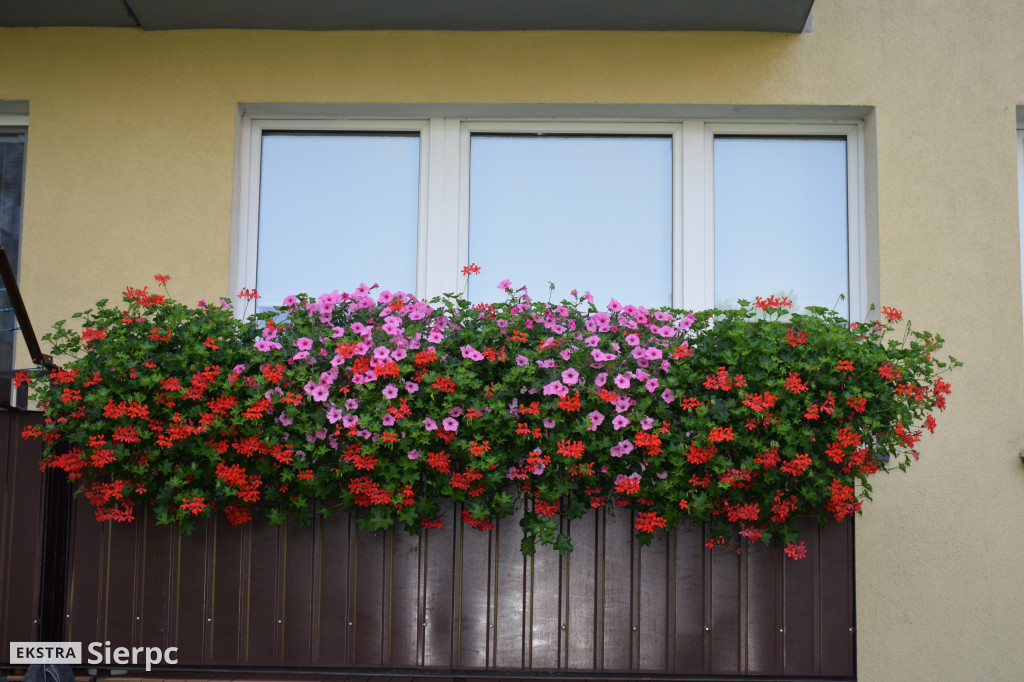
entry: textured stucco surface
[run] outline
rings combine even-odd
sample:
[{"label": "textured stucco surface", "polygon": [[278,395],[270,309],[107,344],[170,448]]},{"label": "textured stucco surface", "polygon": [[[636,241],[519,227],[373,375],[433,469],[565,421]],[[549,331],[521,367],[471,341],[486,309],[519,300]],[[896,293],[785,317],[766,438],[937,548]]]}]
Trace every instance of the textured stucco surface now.
[{"label": "textured stucco surface", "polygon": [[426,102],[855,105],[872,107],[869,181],[878,203],[867,208],[877,225],[879,302],[903,308],[919,328],[939,330],[966,367],[955,375],[951,406],[909,474],[881,477],[857,527],[858,668],[860,680],[1024,680],[1020,643],[1024,616],[1020,569],[1024,561],[1024,469],[1016,454],[1024,446],[1022,333],[1015,146],[1016,106],[1023,104],[1024,4],[1014,0],[978,0],[967,9],[955,0],[818,0],[810,34],[539,32],[534,33],[186,31],[146,33],[130,29],[0,29],[0,100],[28,100],[30,109],[22,284],[37,330],[131,284],[147,283],[155,272],[173,274],[172,293],[185,300],[222,295],[228,288],[237,112],[239,102]]}]

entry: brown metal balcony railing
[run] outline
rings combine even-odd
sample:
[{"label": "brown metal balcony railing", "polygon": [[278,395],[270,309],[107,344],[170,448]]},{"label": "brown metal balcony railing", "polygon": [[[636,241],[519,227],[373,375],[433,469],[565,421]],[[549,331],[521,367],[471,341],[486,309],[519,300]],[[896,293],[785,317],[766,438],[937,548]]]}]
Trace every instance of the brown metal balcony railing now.
[{"label": "brown metal balcony railing", "polygon": [[[47,371],[54,368],[52,355],[43,353],[37,339],[14,272],[4,247],[0,244],[0,278],[10,303],[8,308],[0,309],[0,312],[14,312],[18,326],[5,329],[0,329],[0,333],[14,333],[20,330],[27,346],[33,363]],[[18,370],[1,370],[0,375],[0,409],[27,409],[27,387],[23,386],[12,392],[13,378]]]},{"label": "brown metal balcony railing", "polygon": [[[156,678],[284,680],[302,676],[340,680],[385,675],[445,678],[504,678],[752,680],[855,680],[854,534],[852,520],[822,528],[806,519],[800,529],[809,547],[806,560],[788,561],[779,546],[705,551],[706,529],[686,526],[641,549],[634,540],[632,515],[596,510],[571,524],[576,550],[564,557],[544,547],[532,559],[521,556],[517,518],[502,519],[492,531],[480,534],[461,523],[458,507],[447,512],[445,527],[413,538],[400,530],[374,534],[358,531],[353,514],[337,513],[306,528],[269,526],[264,520],[232,527],[222,519],[203,520],[191,537],[181,537],[173,527],[157,526],[147,510],[133,524],[97,523],[84,496],[73,502],[66,476],[53,468],[40,475],[41,442],[20,439],[23,427],[41,422],[42,414],[10,409],[0,414],[0,680],[11,668],[7,657],[10,641],[110,641],[114,647],[178,647],[178,667],[153,671]],[[41,353],[5,252],[0,247],[0,272],[34,363],[52,370],[52,357]]]}]

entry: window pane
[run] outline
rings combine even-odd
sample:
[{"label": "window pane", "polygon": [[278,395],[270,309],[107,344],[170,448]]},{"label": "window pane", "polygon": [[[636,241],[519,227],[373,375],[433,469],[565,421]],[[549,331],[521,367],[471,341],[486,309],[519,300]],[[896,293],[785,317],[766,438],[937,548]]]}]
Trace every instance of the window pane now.
[{"label": "window pane", "polygon": [[508,277],[516,287],[526,284],[533,299],[548,300],[550,281],[557,285],[552,300],[568,297],[571,289],[590,290],[601,309],[614,297],[621,302],[653,306],[671,304],[672,186],[672,140],[668,137],[615,137],[503,136],[474,135],[471,141],[469,259],[482,267],[482,273],[470,279],[470,298],[481,301],[501,299],[498,283]]},{"label": "window pane", "polygon": [[[734,304],[737,299],[783,294],[792,298],[796,310],[811,305],[833,308],[841,294],[849,296],[847,214],[846,140],[831,139],[755,138],[717,137],[714,142],[715,245],[715,306]],[[838,313],[848,316],[848,299],[836,306]]]},{"label": "window pane", "polygon": [[[6,251],[15,275],[18,276],[21,233],[25,154],[25,133],[0,133],[0,239]],[[14,346],[16,342],[16,332],[0,331],[0,369],[12,369],[14,361]],[[14,329],[17,325],[13,311],[7,310],[11,304],[6,291],[0,290],[0,330]]]},{"label": "window pane", "polygon": [[285,296],[302,292],[315,296],[333,290],[350,291],[361,283],[378,283],[385,289],[415,292],[416,282],[419,165],[419,136],[348,134],[276,134],[265,134],[262,141],[257,286],[263,307],[279,304]]}]

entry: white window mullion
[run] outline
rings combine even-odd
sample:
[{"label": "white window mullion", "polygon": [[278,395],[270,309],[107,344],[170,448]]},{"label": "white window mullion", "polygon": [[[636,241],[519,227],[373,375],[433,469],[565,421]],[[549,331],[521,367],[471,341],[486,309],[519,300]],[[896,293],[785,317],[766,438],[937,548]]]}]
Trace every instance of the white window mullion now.
[{"label": "white window mullion", "polygon": [[419,186],[419,192],[417,236],[416,280],[416,296],[422,298],[427,290],[427,266],[429,262],[428,246],[429,242],[430,168],[432,129],[429,121],[420,133]]},{"label": "white window mullion", "polygon": [[424,295],[428,299],[444,293],[456,291],[458,286],[460,189],[460,122],[456,119],[432,118],[430,122],[430,148],[427,232],[428,230],[426,273]]},{"label": "white window mullion", "polygon": [[682,307],[684,298],[684,270],[683,266],[684,248],[684,180],[683,165],[684,161],[683,146],[683,125],[672,133],[672,264],[672,306],[677,308]]},{"label": "white window mullion", "polygon": [[470,140],[471,134],[469,126],[460,121],[458,125],[458,184],[459,194],[457,198],[457,221],[456,248],[452,252],[457,253],[458,259],[451,271],[456,280],[456,287],[453,291],[462,291],[465,284],[465,277],[461,275],[461,268],[469,264],[469,230],[471,145]]},{"label": "white window mullion", "polygon": [[713,220],[713,200],[708,199],[711,184],[707,176],[711,149],[704,122],[695,120],[683,122],[681,150],[681,252],[675,262],[681,264],[681,295],[678,301],[674,298],[674,303],[684,308],[698,310],[713,306],[714,259]]},{"label": "white window mullion", "polygon": [[864,192],[864,138],[860,125],[847,133],[847,182],[849,282],[850,302],[850,320],[866,320],[869,310],[870,302],[866,272],[868,272],[867,253],[866,222],[862,207]]},{"label": "white window mullion", "polygon": [[443,292],[444,282],[440,280],[442,269],[438,264],[442,262],[445,255],[446,246],[441,236],[444,219],[444,205],[446,178],[445,171],[445,127],[443,118],[431,118],[428,127],[429,160],[427,166],[427,196],[425,201],[427,218],[425,230],[426,234],[425,247],[426,259],[423,265],[423,289],[417,293],[426,298],[430,298]]},{"label": "white window mullion", "polygon": [[1018,130],[1017,134],[1018,154],[1018,201],[1019,221],[1018,228],[1020,244],[1021,264],[1022,314],[1024,314],[1024,130]]},{"label": "white window mullion", "polygon": [[245,288],[252,289],[256,287],[257,237],[258,233],[262,126],[258,120],[244,119],[242,123],[239,165],[239,190],[235,221],[232,236],[232,263],[236,265],[231,270],[229,278],[229,291],[233,293],[238,292]]}]

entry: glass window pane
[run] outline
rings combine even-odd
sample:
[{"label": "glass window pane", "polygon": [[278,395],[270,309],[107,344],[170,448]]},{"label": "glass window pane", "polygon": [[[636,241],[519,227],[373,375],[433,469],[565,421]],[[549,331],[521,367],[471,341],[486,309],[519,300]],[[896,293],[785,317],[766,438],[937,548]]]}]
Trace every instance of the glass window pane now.
[{"label": "glass window pane", "polygon": [[601,309],[614,297],[623,303],[653,306],[671,304],[672,184],[672,141],[670,137],[623,137],[509,136],[474,135],[471,140],[469,259],[482,267],[482,273],[471,278],[469,296],[476,301],[502,299],[497,283],[508,277],[516,287],[526,284],[533,299],[548,300],[550,282],[555,282],[554,302],[568,296],[571,289],[590,290]]},{"label": "glass window pane", "polygon": [[350,291],[363,282],[395,291],[415,292],[416,280],[419,168],[419,136],[393,134],[272,134],[265,134],[262,141],[257,286],[263,308],[279,304],[285,296],[302,292],[315,296],[333,290]]},{"label": "glass window pane", "polygon": [[[26,137],[24,133],[0,133],[0,240],[6,251],[15,275],[18,276],[21,233],[25,156],[25,141]],[[0,336],[0,369],[12,369],[14,362],[14,349],[17,336],[17,332],[1,331]],[[5,290],[0,290],[0,330],[14,329],[17,325],[14,313],[10,309],[10,300]]]},{"label": "glass window pane", "polygon": [[[849,296],[846,153],[845,139],[751,138],[717,137],[714,142],[715,244],[715,305],[726,306],[741,298],[753,301],[754,297],[783,294],[794,300],[794,310],[813,305],[832,308],[841,294]],[[848,300],[842,300],[835,309],[848,317]]]}]

